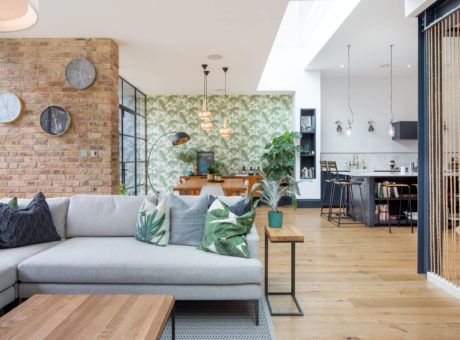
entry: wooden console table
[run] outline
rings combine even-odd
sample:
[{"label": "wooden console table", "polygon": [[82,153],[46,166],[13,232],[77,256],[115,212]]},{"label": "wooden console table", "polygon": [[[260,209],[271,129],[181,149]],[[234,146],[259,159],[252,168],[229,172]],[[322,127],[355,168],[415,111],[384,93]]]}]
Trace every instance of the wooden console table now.
[{"label": "wooden console table", "polygon": [[[296,227],[288,225],[281,228],[272,228],[268,226],[265,226],[265,295],[270,314],[273,316],[303,316],[304,314],[295,295],[295,243],[304,243],[304,236]],[[268,286],[268,247],[269,241],[272,243],[291,243],[291,292],[270,292]],[[299,312],[297,313],[281,313],[273,312],[268,295],[291,295],[291,296],[295,303]]]},{"label": "wooden console table", "polygon": [[[250,175],[246,176],[223,176],[224,181],[225,180],[243,180],[243,184],[247,179],[248,183],[248,187],[249,193],[252,189],[253,185],[259,182],[262,180],[262,176],[256,175],[248,176]],[[183,184],[182,182],[186,182],[190,180],[200,179],[203,180],[207,180],[207,176],[180,176],[180,182]],[[257,190],[254,195],[256,197],[260,196]],[[199,195],[199,191],[196,193],[192,193],[195,195]],[[179,188],[180,186],[181,185],[176,186]],[[179,190],[173,189],[177,191]]]}]

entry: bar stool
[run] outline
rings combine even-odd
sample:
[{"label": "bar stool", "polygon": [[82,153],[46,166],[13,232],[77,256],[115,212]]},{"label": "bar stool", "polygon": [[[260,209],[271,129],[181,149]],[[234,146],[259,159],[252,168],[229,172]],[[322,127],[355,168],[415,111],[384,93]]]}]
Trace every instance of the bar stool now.
[{"label": "bar stool", "polygon": [[[329,208],[329,204],[326,205],[326,204],[325,196],[327,189],[329,183],[329,189],[333,188],[332,187],[333,181],[330,174],[327,164],[327,161],[320,161],[321,174],[322,173],[326,172],[326,178],[325,178],[323,191],[321,197],[321,205],[320,216],[329,216],[329,213],[323,213],[323,209],[327,207],[328,208]],[[328,191],[331,192],[331,190]]]},{"label": "bar stool", "polygon": [[[364,201],[362,193],[362,183],[349,180],[341,179],[338,173],[336,162],[332,161],[333,162],[327,162],[327,166],[332,180],[331,199],[330,197],[328,220],[331,222],[336,223],[339,228],[341,224],[357,224],[356,218],[354,202],[353,186],[357,186],[359,190],[362,210],[363,214],[363,219],[366,220],[366,214],[364,205]],[[339,186],[340,190],[340,197],[339,206],[338,217],[332,217],[332,209],[336,186]],[[347,193],[347,198],[349,198],[351,209],[351,218],[353,222],[344,223],[340,221],[343,219],[351,219],[347,216],[346,209],[344,202],[344,193]],[[342,218],[342,210],[344,210],[344,215]]]},{"label": "bar stool", "polygon": [[[392,220],[390,218],[390,199],[392,189],[397,190],[392,192],[398,192],[399,204],[398,217],[398,225],[401,226],[402,208],[402,203],[403,199],[402,194],[403,194],[402,189],[407,189],[408,196],[407,203],[408,210],[406,218],[406,225],[410,224],[409,223],[409,215],[410,217],[411,233],[413,233],[412,209],[411,198],[411,192],[409,184],[399,183],[386,183],[381,185],[385,187],[387,193],[386,194],[386,198],[388,213],[388,222],[389,232],[391,235],[391,224]],[[381,201],[379,196],[378,216],[380,221],[381,213]],[[401,192],[397,191],[401,188]]]}]

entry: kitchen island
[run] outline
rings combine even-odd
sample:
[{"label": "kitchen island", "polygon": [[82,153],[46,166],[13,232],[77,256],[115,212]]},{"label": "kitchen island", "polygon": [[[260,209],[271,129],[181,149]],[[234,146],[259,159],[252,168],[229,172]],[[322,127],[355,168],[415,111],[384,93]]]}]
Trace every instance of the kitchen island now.
[{"label": "kitchen island", "polygon": [[[389,211],[388,215],[395,215],[399,210],[399,203],[400,199],[396,197],[391,197],[387,198],[383,196],[382,184],[386,182],[407,184],[410,186],[411,194],[412,211],[417,212],[417,187],[413,184],[417,184],[418,177],[417,172],[382,171],[351,170],[353,171],[340,171],[339,175],[350,179],[354,182],[362,183],[362,190],[365,210],[363,214],[361,205],[359,191],[355,185],[353,190],[353,199],[356,215],[358,219],[369,227],[382,226],[388,226],[388,219],[383,220],[380,213],[382,209],[379,210],[379,204],[381,208],[389,202]],[[402,211],[407,211],[407,207],[408,197],[402,197],[403,205]],[[347,196],[347,211],[351,213],[351,202]],[[398,220],[390,221],[391,224],[398,224]]]}]

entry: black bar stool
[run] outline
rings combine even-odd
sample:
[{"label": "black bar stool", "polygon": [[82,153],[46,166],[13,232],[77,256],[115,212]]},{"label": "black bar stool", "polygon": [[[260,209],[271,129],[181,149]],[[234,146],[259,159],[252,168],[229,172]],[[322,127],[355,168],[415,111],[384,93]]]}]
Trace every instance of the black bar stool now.
[{"label": "black bar stool", "polygon": [[[391,235],[391,223],[393,222],[390,218],[390,201],[393,201],[393,198],[397,198],[399,202],[398,219],[398,225],[401,226],[402,210],[403,194],[403,189],[407,189],[407,209],[406,224],[408,227],[410,219],[411,233],[413,233],[412,207],[411,198],[411,192],[409,184],[399,183],[385,183],[381,186],[385,188],[386,193],[386,197],[387,209],[384,213],[388,213],[387,222],[388,222],[389,232]],[[381,197],[379,197],[378,212],[378,218],[381,222]],[[396,197],[391,197],[393,195]]]},{"label": "black bar stool", "polygon": [[[365,210],[363,197],[362,192],[362,183],[358,182],[354,182],[350,180],[341,179],[338,173],[336,162],[332,161],[333,162],[327,162],[327,166],[332,180],[331,199],[330,197],[328,220],[331,222],[336,223],[339,228],[341,224],[351,224],[362,223],[357,221],[355,211],[353,190],[353,186],[357,186],[359,190],[362,210],[363,214],[363,219],[366,220],[366,214]],[[333,213],[332,209],[335,192],[337,186],[339,187],[340,193],[339,209],[338,214],[336,212],[337,217],[332,217]],[[346,208],[344,202],[344,194],[347,194],[347,198],[349,199],[351,210],[351,217],[347,216]],[[341,222],[345,219],[350,219],[354,222]],[[341,215],[343,210],[343,216]]]},{"label": "black bar stool", "polygon": [[325,173],[326,178],[325,178],[323,191],[321,197],[321,207],[320,216],[329,216],[329,213],[323,212],[324,207],[325,208],[329,208],[329,202],[326,206],[326,202],[325,195],[329,184],[329,193],[331,192],[333,181],[330,174],[327,164],[327,161],[320,161],[321,174]]}]

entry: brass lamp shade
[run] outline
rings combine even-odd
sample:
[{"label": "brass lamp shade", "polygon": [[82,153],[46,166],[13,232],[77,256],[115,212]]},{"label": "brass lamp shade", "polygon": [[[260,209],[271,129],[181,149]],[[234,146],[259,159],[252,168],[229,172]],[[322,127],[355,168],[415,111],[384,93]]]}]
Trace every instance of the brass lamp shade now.
[{"label": "brass lamp shade", "polygon": [[213,128],[213,124],[208,120],[210,119],[205,119],[201,125],[202,130],[209,131],[207,130],[212,130]]},{"label": "brass lamp shade", "polygon": [[203,105],[202,109],[199,113],[199,118],[203,120],[206,119],[210,119],[211,117],[211,111],[210,113],[207,109],[207,103],[206,99],[203,99]]},{"label": "brass lamp shade", "polygon": [[224,120],[224,124],[223,128],[220,129],[219,132],[221,136],[230,136],[232,132],[233,131],[229,128],[228,127],[227,117],[225,117]]},{"label": "brass lamp shade", "polygon": [[191,138],[187,133],[183,132],[176,132],[172,138],[172,144],[175,146],[182,144],[186,142]]}]

